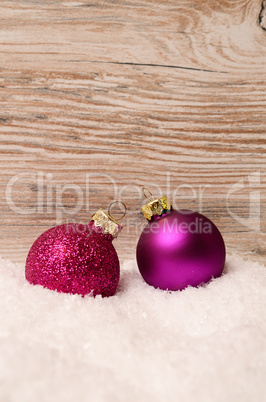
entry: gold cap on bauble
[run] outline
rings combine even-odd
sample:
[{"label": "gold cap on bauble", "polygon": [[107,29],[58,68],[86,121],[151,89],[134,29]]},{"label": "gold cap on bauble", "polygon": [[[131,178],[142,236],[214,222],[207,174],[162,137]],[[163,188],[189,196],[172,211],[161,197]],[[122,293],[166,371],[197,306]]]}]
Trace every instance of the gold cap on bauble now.
[{"label": "gold cap on bauble", "polygon": [[108,234],[112,235],[113,238],[117,237],[119,233],[122,229],[124,227],[120,224],[119,220],[120,220],[125,216],[126,212],[126,205],[123,203],[125,210],[123,214],[120,218],[115,218],[111,215],[110,211],[112,204],[117,203],[116,201],[109,205],[108,212],[107,212],[102,209],[100,209],[93,215],[91,219],[94,223],[95,227],[97,227],[101,228],[104,234]]},{"label": "gold cap on bauble", "polygon": [[159,197],[161,198],[151,200],[146,196],[145,191],[148,191],[153,198],[154,198],[152,194],[148,189],[144,188],[143,189],[143,193],[146,198],[149,199],[150,202],[142,207],[142,212],[146,219],[151,220],[152,216],[156,215],[160,216],[161,215],[165,212],[167,212],[171,210],[171,205],[169,199],[165,196]]}]

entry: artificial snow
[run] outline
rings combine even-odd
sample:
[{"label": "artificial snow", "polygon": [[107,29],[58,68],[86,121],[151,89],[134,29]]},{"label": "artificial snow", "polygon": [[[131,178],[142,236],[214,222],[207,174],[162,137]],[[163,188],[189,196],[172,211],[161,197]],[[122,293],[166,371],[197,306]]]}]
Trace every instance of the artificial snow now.
[{"label": "artificial snow", "polygon": [[0,402],[62,402],[104,401],[113,402],[153,402],[162,401],[191,402],[254,402],[265,401],[266,385],[266,268],[258,263],[246,261],[235,255],[228,257],[224,275],[205,286],[172,293],[155,289],[146,284],[141,277],[134,261],[126,261],[121,268],[121,277],[119,287],[115,296],[107,298],[60,294],[42,287],[30,285],[24,278],[24,266],[0,259],[0,295],[1,299],[0,344]]}]

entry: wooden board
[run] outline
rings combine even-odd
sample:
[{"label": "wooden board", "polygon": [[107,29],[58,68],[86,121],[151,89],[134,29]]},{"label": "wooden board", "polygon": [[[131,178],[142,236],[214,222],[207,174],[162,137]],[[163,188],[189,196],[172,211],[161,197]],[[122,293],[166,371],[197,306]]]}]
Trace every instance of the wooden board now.
[{"label": "wooden board", "polygon": [[0,187],[1,233],[0,254],[15,261],[24,261],[28,250],[35,238],[50,226],[69,221],[87,222],[98,207],[106,208],[114,200],[124,200],[128,209],[123,231],[115,243],[121,260],[134,257],[136,242],[145,222],[139,208],[145,202],[140,190],[145,185],[157,196],[167,194],[175,207],[190,208],[204,213],[216,223],[225,237],[227,249],[260,261],[265,261],[265,222],[266,62],[265,2],[250,0],[128,1],[42,1],[1,1],[0,46],[0,121],[1,180]]}]

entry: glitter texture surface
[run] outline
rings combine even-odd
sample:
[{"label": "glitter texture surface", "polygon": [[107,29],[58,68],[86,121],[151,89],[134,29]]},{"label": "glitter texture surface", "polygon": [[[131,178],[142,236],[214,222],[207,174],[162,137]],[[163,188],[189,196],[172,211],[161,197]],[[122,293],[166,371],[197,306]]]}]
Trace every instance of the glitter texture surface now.
[{"label": "glitter texture surface", "polygon": [[33,244],[27,256],[25,272],[26,279],[32,284],[39,284],[47,288],[60,292],[84,295],[89,294],[94,295],[110,296],[115,293],[119,280],[119,273],[120,273],[118,256],[112,242],[113,237],[109,234],[102,234],[99,228],[95,228],[93,222],[88,225],[82,225],[73,223],[60,225],[52,228],[40,235]]}]

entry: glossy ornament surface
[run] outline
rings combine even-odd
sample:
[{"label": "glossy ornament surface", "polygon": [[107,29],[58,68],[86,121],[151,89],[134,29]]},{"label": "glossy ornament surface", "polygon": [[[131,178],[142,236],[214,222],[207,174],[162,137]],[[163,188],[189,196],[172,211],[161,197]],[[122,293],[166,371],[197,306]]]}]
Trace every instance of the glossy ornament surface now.
[{"label": "glossy ornament surface", "polygon": [[[151,213],[150,218],[139,239],[137,246],[137,261],[140,273],[146,282],[156,288],[172,290],[181,290],[189,286],[195,287],[221,275],[224,267],[226,254],[225,245],[221,234],[213,222],[203,215],[189,210],[174,210],[168,206],[169,209],[157,209],[155,214]],[[152,205],[151,210],[155,211]]]}]

